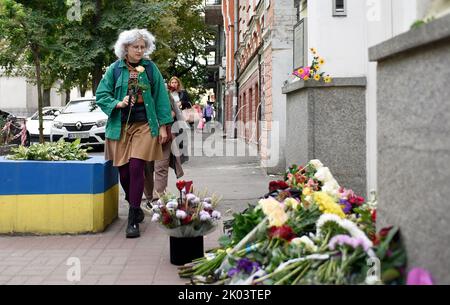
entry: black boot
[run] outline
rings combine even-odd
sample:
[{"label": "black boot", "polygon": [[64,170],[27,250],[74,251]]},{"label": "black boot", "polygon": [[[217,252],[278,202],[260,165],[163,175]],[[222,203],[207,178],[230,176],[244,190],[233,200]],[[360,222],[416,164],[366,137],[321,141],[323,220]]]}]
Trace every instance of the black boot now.
[{"label": "black boot", "polygon": [[139,224],[137,220],[138,213],[138,209],[140,209],[141,208],[137,208],[129,207],[128,223],[126,231],[126,237],[129,238],[135,238],[140,237]]},{"label": "black boot", "polygon": [[137,223],[142,223],[144,221],[145,217],[144,210],[143,212],[142,208],[139,207],[137,210]]}]

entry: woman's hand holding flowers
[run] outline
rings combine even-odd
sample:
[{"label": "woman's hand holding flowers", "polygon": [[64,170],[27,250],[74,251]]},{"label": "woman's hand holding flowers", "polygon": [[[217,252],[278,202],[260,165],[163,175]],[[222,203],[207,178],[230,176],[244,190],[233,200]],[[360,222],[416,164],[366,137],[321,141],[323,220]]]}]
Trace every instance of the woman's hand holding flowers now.
[{"label": "woman's hand holding flowers", "polygon": [[[125,96],[123,100],[116,105],[116,108],[126,108],[128,106],[129,102],[129,96],[127,96],[129,95]],[[135,102],[135,98],[133,96],[131,101],[132,103],[132,104],[133,106]]]}]

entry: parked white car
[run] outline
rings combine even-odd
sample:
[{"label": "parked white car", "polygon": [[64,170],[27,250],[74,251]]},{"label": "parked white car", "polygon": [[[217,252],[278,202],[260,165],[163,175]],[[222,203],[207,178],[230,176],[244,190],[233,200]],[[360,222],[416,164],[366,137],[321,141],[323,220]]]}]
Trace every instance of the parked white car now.
[{"label": "parked white car", "polygon": [[[42,111],[43,113],[43,134],[45,141],[50,141],[50,133],[53,122],[54,119],[60,114],[64,107],[43,107]],[[30,138],[31,142],[39,142],[39,113],[38,111],[28,118],[26,123],[27,129],[30,134]]]},{"label": "parked white car", "polygon": [[67,142],[72,142],[79,138],[82,144],[93,146],[96,145],[103,145],[105,140],[105,128],[108,117],[96,104],[95,97],[90,98],[82,98],[70,101],[58,117],[55,118],[51,129],[50,138],[52,142],[57,141],[62,138]]}]

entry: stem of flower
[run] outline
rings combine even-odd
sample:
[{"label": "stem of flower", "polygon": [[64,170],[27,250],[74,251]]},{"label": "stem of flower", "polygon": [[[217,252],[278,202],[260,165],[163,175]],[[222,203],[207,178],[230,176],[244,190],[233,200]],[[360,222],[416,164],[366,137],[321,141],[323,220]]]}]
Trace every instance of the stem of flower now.
[{"label": "stem of flower", "polygon": [[131,113],[132,104],[131,103],[133,95],[131,93],[129,96],[129,110],[127,119],[125,129],[125,140],[126,142],[127,132],[129,127],[128,126],[129,121]]},{"label": "stem of flower", "polygon": [[292,283],[292,285],[293,285],[297,284],[307,271],[310,269],[311,263],[308,262],[305,267],[300,273],[297,277]]},{"label": "stem of flower", "polygon": [[295,269],[291,272],[289,273],[280,280],[274,283],[274,285],[280,285],[284,283],[282,282],[284,282],[293,276],[298,272],[301,270],[302,266],[301,265]]},{"label": "stem of flower", "polygon": [[294,263],[289,266],[288,266],[283,269],[278,270],[264,276],[253,281],[253,284],[258,283],[270,278],[274,275],[285,271],[290,270],[298,266],[298,265]]}]

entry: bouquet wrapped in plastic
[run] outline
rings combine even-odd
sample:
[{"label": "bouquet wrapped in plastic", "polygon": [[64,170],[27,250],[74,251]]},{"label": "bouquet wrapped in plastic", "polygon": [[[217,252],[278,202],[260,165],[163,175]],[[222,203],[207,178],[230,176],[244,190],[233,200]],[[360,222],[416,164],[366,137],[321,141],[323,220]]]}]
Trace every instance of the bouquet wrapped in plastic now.
[{"label": "bouquet wrapped in plastic", "polygon": [[213,231],[217,228],[218,222],[221,218],[221,213],[216,208],[220,200],[215,194],[207,198],[206,193],[201,195],[192,193],[192,181],[177,181],[177,187],[180,192],[180,196],[169,193],[165,193],[154,205],[152,209],[152,221],[157,222],[160,226],[169,236],[176,237],[192,237],[203,236]]}]

